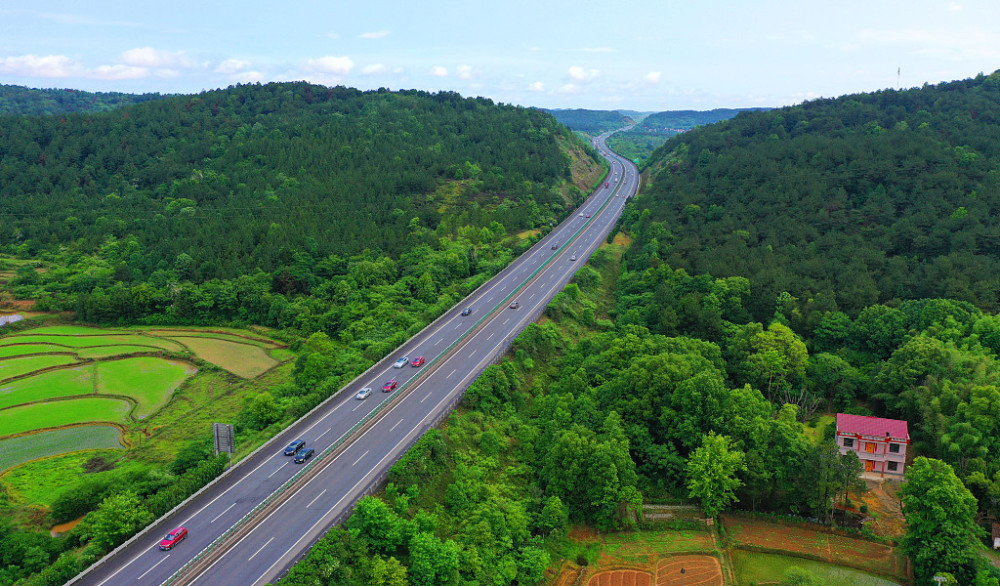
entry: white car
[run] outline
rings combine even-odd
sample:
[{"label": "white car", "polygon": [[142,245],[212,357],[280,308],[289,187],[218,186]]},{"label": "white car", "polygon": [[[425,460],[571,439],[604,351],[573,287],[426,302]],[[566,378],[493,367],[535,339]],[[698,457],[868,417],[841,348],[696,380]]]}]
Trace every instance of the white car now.
[{"label": "white car", "polygon": [[394,364],[393,367],[399,369],[404,367],[409,361],[408,357],[404,357],[399,358]]},{"label": "white car", "polygon": [[356,395],[356,400],[363,400],[367,398],[371,395],[372,391],[371,387],[365,387],[360,390]]}]

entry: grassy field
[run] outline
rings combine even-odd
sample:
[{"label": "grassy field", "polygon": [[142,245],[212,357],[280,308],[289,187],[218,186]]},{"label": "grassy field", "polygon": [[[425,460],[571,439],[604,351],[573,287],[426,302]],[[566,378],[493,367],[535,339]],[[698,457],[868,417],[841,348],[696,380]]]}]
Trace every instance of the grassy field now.
[{"label": "grassy field", "polygon": [[137,405],[134,416],[141,419],[158,410],[170,397],[178,386],[197,371],[191,364],[154,357],[135,357],[127,359],[101,362],[97,363],[97,393],[128,396],[136,399]]},{"label": "grassy field", "polygon": [[213,338],[189,337],[178,337],[174,339],[185,344],[195,354],[206,361],[243,378],[254,378],[279,363],[259,346],[243,342],[235,342]]},{"label": "grassy field", "polygon": [[105,425],[87,425],[44,432],[0,440],[0,472],[32,460],[49,457],[68,452],[109,448],[121,448],[120,430],[116,427]]},{"label": "grassy field", "polygon": [[83,398],[26,405],[0,411],[0,437],[65,425],[94,422],[126,423],[131,404],[126,401],[107,398]]},{"label": "grassy field", "polygon": [[25,356],[0,360],[0,380],[26,375],[36,371],[55,366],[70,364],[78,362],[73,356],[65,355],[41,354],[35,355]]},{"label": "grassy field", "polygon": [[730,555],[738,585],[776,583],[781,580],[788,568],[795,566],[807,570],[819,579],[821,583],[827,586],[899,586],[899,583],[859,571],[816,561],[781,555],[733,550]]},{"label": "grassy field", "polygon": [[[249,344],[269,349],[282,346],[274,341],[264,339],[257,337],[219,330],[203,331],[191,329],[160,329],[156,330],[147,330],[147,334],[174,339],[183,338],[209,338],[244,344]],[[179,341],[183,343],[183,340],[176,340]]]},{"label": "grassy field", "polygon": [[64,346],[60,346],[51,344],[24,344],[18,343],[14,344],[0,346],[0,358],[33,354],[37,354],[57,352],[70,353],[74,351]]},{"label": "grassy field", "polygon": [[[0,385],[0,409],[59,397],[94,394],[94,364],[87,364],[78,366],[45,372],[31,377],[21,379]],[[0,433],[0,436],[8,434]]]},{"label": "grassy field", "polygon": [[120,458],[123,454],[123,450],[107,449],[99,449],[64,454],[38,460],[21,465],[1,475],[0,479],[13,501],[19,505],[36,505],[46,506],[50,505],[62,487],[70,484],[86,471],[84,466],[87,461],[95,457],[102,457],[109,460]]},{"label": "grassy field", "polygon": [[113,345],[115,346],[99,346],[77,349],[75,354],[82,359],[89,359],[96,360],[131,354],[156,352],[160,350],[158,347],[147,346]]},{"label": "grassy field", "polygon": [[53,328],[42,328],[34,330],[29,330],[0,339],[0,346],[4,345],[28,343],[33,344],[50,344],[70,348],[81,348],[97,346],[114,346],[119,345],[142,346],[161,349],[174,352],[184,352],[184,347],[177,342],[170,340],[148,336],[132,334],[124,335],[92,335],[88,336],[56,335],[41,333],[42,330],[48,330]]}]

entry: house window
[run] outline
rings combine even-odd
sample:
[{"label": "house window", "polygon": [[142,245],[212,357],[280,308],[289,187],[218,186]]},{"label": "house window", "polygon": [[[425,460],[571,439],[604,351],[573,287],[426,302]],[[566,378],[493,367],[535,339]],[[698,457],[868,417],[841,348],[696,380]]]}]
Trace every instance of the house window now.
[{"label": "house window", "polygon": [[900,450],[900,445],[895,443],[890,443],[888,449],[889,453],[896,453],[898,454]]},{"label": "house window", "polygon": [[872,454],[876,453],[876,444],[873,442],[866,442],[865,445],[865,451]]},{"label": "house window", "polygon": [[853,448],[854,444],[854,442],[853,438],[844,438],[843,443],[844,447]]},{"label": "house window", "polygon": [[887,467],[888,471],[893,472],[897,471],[898,467],[898,463],[894,461],[888,461],[887,463]]}]

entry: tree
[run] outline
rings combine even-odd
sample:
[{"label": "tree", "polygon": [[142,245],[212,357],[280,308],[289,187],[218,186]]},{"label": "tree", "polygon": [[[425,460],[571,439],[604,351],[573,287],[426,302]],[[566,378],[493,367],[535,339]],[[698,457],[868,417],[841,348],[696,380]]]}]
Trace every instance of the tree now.
[{"label": "tree", "polygon": [[735,490],[742,485],[742,481],[736,477],[736,472],[743,472],[747,470],[744,453],[731,447],[729,437],[717,434],[713,431],[704,437],[702,445],[696,450],[688,461],[687,467],[689,496],[700,499],[704,513],[710,517],[714,517],[731,503],[736,501]]},{"label": "tree", "polygon": [[407,573],[407,568],[400,563],[396,558],[392,557],[385,559],[377,555],[373,561],[371,586],[408,586]]},{"label": "tree", "polygon": [[928,584],[935,573],[948,572],[957,577],[960,583],[971,583],[975,576],[978,542],[981,530],[975,523],[976,499],[957,477],[952,467],[943,461],[922,457],[916,458],[906,473],[907,482],[900,488],[907,531],[902,541],[903,550],[913,562],[915,575],[919,584]]},{"label": "tree", "polygon": [[91,541],[106,551],[111,549],[125,541],[152,520],[152,514],[140,505],[140,500],[136,493],[128,491],[106,497],[99,506],[98,510],[87,516],[86,521]]}]

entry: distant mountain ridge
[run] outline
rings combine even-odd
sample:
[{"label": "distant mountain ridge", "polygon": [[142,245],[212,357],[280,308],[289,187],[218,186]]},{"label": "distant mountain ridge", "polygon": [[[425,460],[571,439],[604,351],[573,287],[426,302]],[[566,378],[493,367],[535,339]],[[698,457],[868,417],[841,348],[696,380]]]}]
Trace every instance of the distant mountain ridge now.
[{"label": "distant mountain ridge", "polygon": [[114,92],[89,92],[71,89],[38,89],[21,86],[0,84],[0,115],[45,115],[75,113],[93,113],[113,110],[121,107],[164,98],[170,95],[157,93],[133,94]]}]

